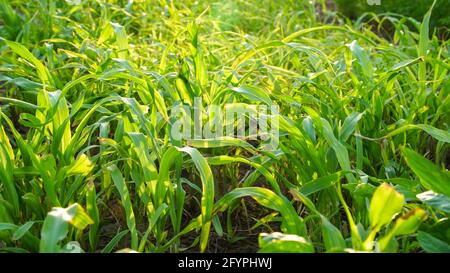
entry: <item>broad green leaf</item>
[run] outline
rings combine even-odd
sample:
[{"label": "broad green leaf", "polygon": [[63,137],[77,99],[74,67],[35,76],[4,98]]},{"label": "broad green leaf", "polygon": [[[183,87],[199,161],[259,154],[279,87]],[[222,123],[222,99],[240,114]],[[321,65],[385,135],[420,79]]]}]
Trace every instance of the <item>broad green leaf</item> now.
[{"label": "broad green leaf", "polygon": [[355,57],[356,57],[365,77],[369,78],[368,79],[372,78],[373,72],[373,67],[368,53],[358,44],[356,40],[351,43],[351,44],[347,45],[350,50]]},{"label": "broad green leaf", "polygon": [[291,187],[290,192],[295,200],[297,200],[303,203],[310,211],[312,213],[320,215],[320,214],[317,209],[313,202],[303,193],[294,188],[292,188]]},{"label": "broad green leaf", "polygon": [[333,174],[325,176],[309,181],[302,186],[300,190],[304,195],[308,196],[312,194],[327,188],[335,184],[345,173],[344,171],[340,171]]},{"label": "broad green leaf", "polygon": [[394,227],[388,231],[388,232],[384,237],[379,240],[379,247],[381,251],[389,251],[390,245],[392,245],[392,241],[395,241],[394,237],[400,235],[404,235],[413,234],[418,229],[422,222],[426,220],[428,214],[424,210],[420,208],[416,208],[398,218],[394,225]]},{"label": "broad green leaf", "polygon": [[393,228],[394,236],[411,234],[415,232],[423,221],[427,218],[427,214],[424,209],[417,208],[413,210],[412,210],[406,214],[401,216],[395,223],[394,227]]},{"label": "broad green leaf", "polygon": [[212,221],[213,225],[218,236],[221,237],[223,236],[223,231],[222,226],[220,222],[220,220],[216,214],[214,217],[213,215]]},{"label": "broad green leaf", "polygon": [[60,241],[67,237],[68,229],[68,225],[70,224],[77,228],[82,230],[88,225],[93,223],[82,207],[76,203],[66,208],[53,208],[53,210],[47,214],[41,231],[40,252],[48,253],[49,252],[53,253],[60,252],[62,248],[59,244],[59,240]]},{"label": "broad green leaf", "polygon": [[391,222],[392,218],[399,213],[402,209],[404,202],[404,196],[399,193],[395,191],[393,187],[385,183],[384,183],[378,187],[373,196],[370,204],[369,215],[370,223],[373,230],[379,230],[383,226]]},{"label": "broad green leaf", "polygon": [[[126,31],[124,26],[123,26],[118,23],[114,23],[112,22],[110,23],[114,30],[116,37],[116,45],[118,49],[118,57],[125,60],[128,56],[128,51],[129,47],[127,35]],[[105,38],[107,37],[102,37]]]},{"label": "broad green leaf", "polygon": [[266,91],[263,90],[255,86],[251,86],[247,85],[248,86],[233,87],[232,90],[237,93],[238,93],[251,102],[261,102],[269,106],[272,105],[272,101]]},{"label": "broad green leaf", "polygon": [[417,237],[417,239],[420,245],[426,252],[431,253],[450,253],[450,244],[439,239],[430,234],[425,232],[419,231]]},{"label": "broad green leaf", "polygon": [[2,148],[2,153],[0,153],[0,155],[3,154],[3,156],[1,157],[3,164],[2,164],[5,168],[8,159],[13,161],[15,157],[14,158],[14,153],[10,142],[8,136],[7,136],[3,126],[0,125],[0,144]]},{"label": "broad green leaf", "polygon": [[259,234],[259,246],[260,248],[259,253],[314,253],[314,249],[313,245],[304,238],[300,236],[292,234],[285,234],[276,232],[269,234],[265,233]]},{"label": "broad green leaf", "polygon": [[322,236],[326,250],[329,252],[343,251],[346,247],[345,241],[340,231],[332,224],[328,220],[325,216],[321,215],[317,209],[312,201],[301,192],[297,191],[296,189],[292,188],[290,191],[294,198],[300,201],[309,209],[311,213],[320,216],[322,224],[321,225]]},{"label": "broad green leaf", "polygon": [[102,30],[99,37],[97,41],[98,44],[101,44],[108,40],[112,35],[114,33],[114,29],[110,23],[106,23],[108,24],[104,24],[104,27],[103,25]]},{"label": "broad green leaf", "polygon": [[440,210],[446,213],[450,214],[450,199],[448,196],[441,194],[437,194],[432,191],[427,191],[416,195],[417,198],[427,205],[435,209]]},{"label": "broad green leaf", "polygon": [[343,124],[339,132],[339,139],[344,142],[348,141],[347,140],[355,130],[357,125],[359,121],[362,117],[364,113],[361,113],[355,112],[351,114],[345,119]]},{"label": "broad green leaf", "polygon": [[403,155],[407,164],[412,170],[419,178],[421,183],[424,187],[437,193],[440,193],[450,197],[450,175],[448,171],[443,170],[411,149],[405,148],[403,151]]},{"label": "broad green leaf", "polygon": [[0,223],[0,231],[9,230],[13,230],[17,229],[17,225],[10,223]]},{"label": "broad green leaf", "polygon": [[[42,95],[47,96],[53,113],[54,113],[52,122],[53,128],[53,143],[59,150],[63,155],[72,138],[70,127],[69,111],[66,99],[62,96],[62,92],[58,90],[54,92],[46,92]],[[54,153],[56,150],[54,148]]]},{"label": "broad green leaf", "polygon": [[[91,106],[88,112],[83,116],[76,129],[72,137],[72,140],[68,146],[64,154],[64,158],[69,162],[71,161],[77,148],[81,146],[85,143],[86,139],[82,139],[83,132],[90,118],[102,105],[106,103],[116,101],[121,99],[115,95],[113,96],[109,96],[96,102],[95,104]],[[64,88],[62,92],[64,95]]]},{"label": "broad green leaf", "polygon": [[81,154],[83,155],[80,155],[78,159],[77,159],[70,165],[69,166],[66,173],[66,176],[77,175],[81,174],[82,175],[86,175],[90,172],[91,172],[94,167],[94,165],[90,160],[85,154]]},{"label": "broad green leaf", "polygon": [[346,244],[344,239],[341,233],[338,228],[337,228],[331,223],[330,223],[328,219],[322,215],[321,214],[322,226],[321,226],[323,241],[324,241],[325,249],[329,252],[342,251],[346,248]]},{"label": "broad green leaf", "polygon": [[35,221],[30,221],[26,223],[17,228],[13,235],[12,240],[20,240],[30,229],[33,225],[34,225]]},{"label": "broad green leaf", "polygon": [[379,139],[389,138],[409,130],[415,130],[419,129],[424,131],[437,140],[440,141],[447,143],[450,143],[450,132],[439,129],[434,127],[430,125],[422,124],[408,124],[394,130],[385,136]]},{"label": "broad green leaf", "polygon": [[315,142],[317,138],[316,136],[316,132],[314,128],[312,120],[310,117],[305,117],[302,122],[303,128],[306,132],[312,141]]},{"label": "broad green leaf", "polygon": [[348,152],[344,145],[335,137],[331,126],[327,120],[321,118],[320,120],[321,124],[318,126],[322,128],[323,135],[336,154],[337,159],[343,171],[350,172],[345,175],[349,182],[356,182],[355,178],[351,173],[351,167]]}]

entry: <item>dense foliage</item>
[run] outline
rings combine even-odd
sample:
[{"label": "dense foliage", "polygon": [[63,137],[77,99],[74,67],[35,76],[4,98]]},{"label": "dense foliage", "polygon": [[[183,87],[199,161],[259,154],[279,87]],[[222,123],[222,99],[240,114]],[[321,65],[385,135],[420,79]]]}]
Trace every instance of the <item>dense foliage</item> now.
[{"label": "dense foliage", "polygon": [[[399,19],[406,19],[405,17],[410,17],[417,21],[421,21],[423,17],[429,9],[432,4],[433,4],[434,0],[379,0],[380,5],[369,5],[368,2],[372,2],[375,3],[375,0],[333,0],[335,1],[340,12],[351,18],[356,19],[364,13],[389,13],[389,16],[394,16],[403,15],[404,17],[399,17]],[[450,0],[438,0],[432,14],[430,21],[430,25],[432,29],[437,28],[442,30],[443,32],[445,28],[450,29]]]},{"label": "dense foliage", "polygon": [[[422,23],[407,25],[401,20],[389,17],[394,27],[389,38],[377,36],[364,21],[350,22],[327,10],[325,1],[166,1],[42,0],[38,1],[0,0],[0,250],[4,252],[109,252],[126,249],[142,252],[216,251],[305,252],[450,252],[450,175],[447,169],[449,164],[450,44],[433,36],[429,29],[430,11],[425,14]],[[278,150],[265,150],[263,140],[248,142],[242,139],[176,141],[168,136],[172,122],[168,112],[177,104],[193,105],[193,98],[200,96],[205,105],[278,104],[280,134]]]}]

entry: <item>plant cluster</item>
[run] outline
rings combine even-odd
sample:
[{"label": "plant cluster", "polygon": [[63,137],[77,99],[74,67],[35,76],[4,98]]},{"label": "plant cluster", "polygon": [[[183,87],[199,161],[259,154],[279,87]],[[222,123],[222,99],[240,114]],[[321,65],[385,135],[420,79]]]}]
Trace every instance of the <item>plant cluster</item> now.
[{"label": "plant cluster", "polygon": [[[328,11],[325,1],[192,1],[53,0],[39,1],[0,0],[0,252],[110,252],[119,250],[145,252],[217,251],[216,241],[222,241],[233,252],[247,236],[255,245],[254,252],[450,252],[450,176],[449,171],[450,43],[436,38],[430,30],[431,10],[426,13],[421,23],[406,25],[402,19],[385,17],[393,23],[392,39],[381,38],[363,21],[349,22]],[[277,150],[265,149],[263,140],[248,140],[237,138],[173,140],[169,133],[174,121],[169,114],[175,105],[193,106],[195,97],[201,97],[203,105],[278,105],[279,135]]]}]

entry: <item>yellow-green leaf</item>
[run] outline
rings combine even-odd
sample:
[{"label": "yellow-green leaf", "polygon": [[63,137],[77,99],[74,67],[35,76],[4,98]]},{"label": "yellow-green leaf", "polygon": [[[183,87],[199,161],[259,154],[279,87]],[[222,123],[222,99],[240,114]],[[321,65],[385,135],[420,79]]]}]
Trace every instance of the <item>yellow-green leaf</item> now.
[{"label": "yellow-green leaf", "polygon": [[395,191],[393,187],[385,183],[378,187],[373,196],[370,205],[369,217],[372,229],[376,230],[389,223],[395,215],[399,213],[403,207],[404,199],[403,195]]}]

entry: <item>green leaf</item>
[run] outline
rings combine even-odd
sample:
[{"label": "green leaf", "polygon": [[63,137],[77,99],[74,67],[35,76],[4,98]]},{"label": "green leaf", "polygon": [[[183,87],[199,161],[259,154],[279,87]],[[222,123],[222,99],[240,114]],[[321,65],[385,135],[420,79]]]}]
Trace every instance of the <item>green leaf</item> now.
[{"label": "green leaf", "polygon": [[244,86],[236,87],[232,88],[232,90],[241,95],[247,99],[251,102],[255,102],[256,101],[261,102],[269,106],[272,105],[272,101],[269,96],[267,92],[255,86],[251,86],[248,85]]},{"label": "green leaf", "polygon": [[430,234],[425,232],[419,231],[417,237],[417,239],[420,245],[426,252],[431,253],[450,253],[450,245],[447,243],[437,238]]},{"label": "green leaf", "polygon": [[244,188],[237,188],[223,196],[215,205],[215,210],[223,211],[231,205],[235,199],[241,198],[246,196],[250,196],[260,204],[266,207],[280,212],[283,218],[283,224],[282,228],[285,229],[285,233],[294,234],[305,237],[307,236],[305,224],[294,208],[286,198],[278,196],[273,192],[267,189],[258,187],[246,187]]},{"label": "green leaf", "polygon": [[100,221],[100,217],[99,210],[97,204],[97,199],[95,187],[94,183],[91,181],[87,183],[86,198],[86,207],[88,215],[90,216],[93,221],[93,223],[90,228],[89,233],[89,241],[91,248],[91,250],[95,250],[95,248],[97,244],[98,238],[97,234],[99,227]]},{"label": "green leaf", "polygon": [[321,127],[323,132],[324,137],[335,152],[337,159],[343,171],[347,171],[346,177],[349,182],[356,182],[356,178],[351,173],[351,167],[348,152],[344,145],[335,137],[331,126],[327,120],[321,118],[319,127]]},{"label": "green leaf", "polygon": [[[48,100],[49,100],[52,111],[54,113],[52,121],[53,129],[53,145],[57,147],[63,155],[71,141],[72,137],[70,128],[69,111],[66,99],[65,98],[60,90],[53,92],[45,92],[42,96],[48,96]],[[44,104],[39,106],[45,106]],[[54,147],[54,153],[56,150]]]},{"label": "green leaf", "polygon": [[325,189],[335,184],[346,172],[342,171],[340,171],[333,174],[324,176],[313,180],[309,181],[302,186],[300,190],[304,195],[308,196],[312,194]]},{"label": "green leaf", "polygon": [[368,53],[362,48],[359,45],[355,39],[351,44],[347,45],[347,46],[355,57],[356,57],[365,77],[370,78],[368,79],[372,78],[373,72],[373,67]]},{"label": "green leaf", "polygon": [[17,229],[17,225],[10,223],[0,223],[0,231],[9,230],[13,230]]},{"label": "green leaf", "polygon": [[187,144],[190,146],[197,148],[212,148],[223,147],[234,146],[241,147],[245,149],[254,154],[258,153],[252,145],[245,141],[241,139],[230,137],[219,137],[221,138],[209,139],[195,139],[187,140]]},{"label": "green leaf", "polygon": [[259,246],[260,248],[259,253],[314,253],[314,249],[313,245],[304,238],[300,236],[291,234],[284,234],[277,232],[276,232],[270,234],[264,233],[259,234]]},{"label": "green leaf", "polygon": [[81,154],[78,159],[73,162],[68,168],[66,174],[66,176],[79,175],[79,174],[84,175],[86,175],[91,172],[91,171],[94,167],[94,165],[90,160],[85,154]]},{"label": "green leaf", "polygon": [[383,226],[389,223],[395,215],[399,213],[402,209],[404,202],[404,196],[401,194],[395,191],[393,187],[385,183],[384,183],[378,187],[373,196],[370,205],[369,214],[369,218],[371,225],[372,229],[379,230]]},{"label": "green leaf", "polygon": [[321,225],[323,239],[325,247],[325,249],[329,252],[341,251],[346,248],[346,244],[344,239],[339,229],[329,222],[327,218],[322,215],[321,214],[322,223],[322,227]]},{"label": "green leaf", "polygon": [[108,40],[112,35],[114,33],[114,29],[110,23],[107,23],[103,25],[102,29],[97,41],[98,44],[101,44]]},{"label": "green leaf", "polygon": [[223,232],[222,225],[221,225],[219,217],[216,214],[214,217],[213,215],[212,221],[213,225],[218,236],[221,237],[223,236]]},{"label": "green leaf", "polygon": [[[264,176],[273,189],[277,194],[281,194],[281,192],[280,187],[278,183],[271,172],[261,165],[247,159],[240,157],[221,156],[217,156],[215,157],[211,157],[207,158],[208,163],[211,165],[227,165],[231,163],[242,163],[247,164],[255,168],[258,172]],[[252,185],[253,184],[248,181],[244,181],[243,185],[244,187],[248,187]]]},{"label": "green leaf", "polygon": [[407,164],[412,170],[419,178],[421,183],[424,187],[437,193],[440,193],[450,197],[450,175],[448,171],[443,170],[434,164],[430,161],[426,159],[416,152],[410,149],[405,148],[403,151],[403,155]]},{"label": "green leaf", "polygon": [[61,251],[61,247],[58,242],[62,240],[67,236],[68,230],[68,224],[72,225],[78,229],[84,229],[88,225],[94,223],[89,217],[84,210],[79,204],[76,203],[66,208],[53,208],[53,210],[47,214],[41,231],[40,252],[48,253],[49,252],[53,253]]},{"label": "green leaf", "polygon": [[206,248],[208,242],[210,226],[211,224],[215,193],[213,176],[210,168],[206,160],[197,149],[190,147],[185,147],[183,148],[178,148],[178,150],[189,154],[197,169],[199,171],[202,183],[201,213],[202,215],[202,228],[200,240],[200,251],[203,252]]},{"label": "green leaf", "polygon": [[107,167],[107,169],[110,173],[113,180],[114,184],[118,191],[121,199],[122,205],[124,207],[126,216],[126,220],[128,228],[131,233],[131,248],[138,250],[138,233],[136,228],[136,224],[135,215],[133,211],[132,203],[128,189],[121,173],[117,166],[113,164]]},{"label": "green leaf", "polygon": [[[420,27],[420,32],[418,50],[418,56],[425,60],[428,54],[428,50],[430,41],[429,36],[429,29],[431,14],[434,7],[437,1],[435,0],[432,5],[428,11],[425,15],[422,23]],[[420,105],[423,105],[425,102],[425,98],[426,94],[425,92],[427,76],[427,65],[425,61],[419,63],[418,79],[420,83],[420,91],[417,99]]]},{"label": "green leaf", "polygon": [[437,194],[432,191],[427,191],[416,195],[417,198],[427,205],[433,208],[444,212],[450,214],[450,198],[445,195],[439,194]]},{"label": "green leaf", "polygon": [[319,215],[321,215],[320,214],[314,204],[302,191],[298,191],[297,189],[291,187],[290,192],[293,196],[294,199],[303,203],[311,212],[312,213]]},{"label": "green leaf", "polygon": [[34,225],[35,221],[31,221],[27,222],[21,226],[15,231],[13,235],[12,240],[18,240],[22,238],[29,230],[33,225]]},{"label": "green leaf", "polygon": [[114,248],[127,233],[128,235],[129,230],[127,229],[128,230],[124,230],[115,235],[102,250],[101,253],[111,253]]},{"label": "green leaf", "polygon": [[426,220],[427,214],[424,210],[420,208],[416,208],[398,218],[394,226],[384,237],[379,240],[379,247],[381,251],[389,251],[390,246],[394,240],[394,236],[403,235],[413,234],[418,229],[422,222]]},{"label": "green leaf", "polygon": [[166,181],[169,181],[169,172],[171,167],[176,161],[180,160],[180,152],[185,152],[190,156],[200,175],[202,186],[201,209],[200,221],[201,225],[200,246],[200,251],[203,252],[206,248],[208,241],[212,215],[212,211],[214,202],[214,182],[211,170],[206,160],[197,149],[190,147],[179,148],[177,147],[170,147],[164,154],[162,160],[161,160],[159,176],[157,183],[156,190],[157,206],[162,203],[167,188]]},{"label": "green leaf", "polygon": [[424,131],[437,140],[440,141],[447,143],[450,143],[450,132],[439,129],[434,127],[430,125],[422,124],[408,124],[396,129],[389,133],[385,136],[376,140],[378,140],[392,137],[399,134],[409,130],[422,130]]},{"label": "green leaf", "polygon": [[22,45],[16,42],[4,40],[9,47],[17,54],[21,57],[29,62],[34,65],[40,78],[42,82],[48,84],[49,82],[50,84],[49,79],[51,79],[51,75],[47,68],[31,53],[30,53],[28,49]]},{"label": "green leaf", "polygon": [[414,125],[411,126],[413,126],[424,131],[437,140],[440,141],[447,143],[450,143],[450,133],[449,131],[445,131],[434,127],[430,125],[424,124],[418,124]]},{"label": "green leaf", "polygon": [[362,118],[363,114],[364,113],[361,113],[355,112],[351,114],[345,119],[343,124],[339,132],[339,139],[344,142],[348,141],[347,140],[355,130],[358,122]]},{"label": "green leaf", "polygon": [[9,140],[4,130],[2,125],[0,123],[0,185],[2,185],[3,191],[6,198],[13,206],[13,213],[18,216],[20,208],[19,207],[19,199],[16,187],[16,183],[14,181],[14,175],[13,171],[14,169],[14,161],[15,157]]},{"label": "green leaf", "polygon": [[[118,49],[118,57],[122,59],[127,59],[129,46],[126,32],[125,27],[117,23],[110,22],[112,23],[110,23],[114,30],[116,37],[116,45]],[[101,36],[104,40],[106,38],[105,35],[107,34],[105,34]]]},{"label": "green leaf", "polygon": [[33,110],[37,110],[39,108],[37,105],[24,101],[16,99],[10,98],[0,97],[0,102],[2,102],[7,103],[11,105],[15,105],[25,109],[33,111]]},{"label": "green leaf", "polygon": [[424,209],[419,208],[415,208],[417,209],[412,210],[406,214],[401,216],[396,222],[393,228],[394,236],[411,234],[415,232],[423,221],[427,218],[427,214]]},{"label": "green leaf", "polygon": [[309,209],[311,213],[320,216],[322,223],[321,227],[322,235],[325,247],[328,252],[332,252],[341,251],[346,248],[346,244],[340,231],[334,225],[330,223],[326,217],[319,213],[315,206],[313,202],[301,192],[291,187],[290,191],[294,198],[300,201]]},{"label": "green leaf", "polygon": [[161,215],[165,213],[168,207],[168,205],[164,203],[161,205],[160,205],[152,215],[149,220],[148,228],[142,237],[141,240],[139,247],[139,252],[143,252],[149,235],[158,222],[158,218],[159,219]]}]

